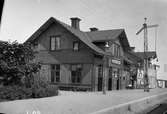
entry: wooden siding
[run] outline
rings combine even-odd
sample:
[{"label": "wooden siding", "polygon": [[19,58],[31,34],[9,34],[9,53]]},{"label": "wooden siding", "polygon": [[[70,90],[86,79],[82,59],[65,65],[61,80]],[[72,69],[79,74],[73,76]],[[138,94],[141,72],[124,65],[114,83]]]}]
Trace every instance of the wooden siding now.
[{"label": "wooden siding", "polygon": [[[70,33],[62,27],[61,26],[57,24],[58,25],[53,24],[42,34],[41,35],[37,42],[38,42],[38,49],[35,50],[39,50],[39,51],[36,56],[36,60],[41,62],[44,63],[93,63],[93,55],[92,50]],[[54,36],[55,35],[60,35],[61,39],[61,50],[54,51],[50,51],[50,36]],[[73,43],[74,41],[78,41],[80,42],[79,51],[73,51]]]}]

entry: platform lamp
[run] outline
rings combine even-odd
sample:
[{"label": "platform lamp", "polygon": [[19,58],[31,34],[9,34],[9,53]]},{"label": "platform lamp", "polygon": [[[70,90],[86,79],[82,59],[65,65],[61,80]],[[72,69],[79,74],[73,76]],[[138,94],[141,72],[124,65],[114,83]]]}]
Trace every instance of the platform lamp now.
[{"label": "platform lamp", "polygon": [[[102,88],[103,86],[102,91],[103,89],[103,94],[106,94],[106,76],[105,69],[106,71],[105,67],[107,66],[107,57],[106,52],[103,57],[103,83],[101,84],[103,84]],[[106,51],[107,48],[109,48],[109,42],[107,42],[109,41],[105,42],[104,50]]]}]

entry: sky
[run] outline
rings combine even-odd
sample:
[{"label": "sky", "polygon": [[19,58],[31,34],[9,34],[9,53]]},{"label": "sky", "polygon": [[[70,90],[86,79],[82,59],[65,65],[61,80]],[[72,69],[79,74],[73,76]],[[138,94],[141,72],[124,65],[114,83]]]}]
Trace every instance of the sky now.
[{"label": "sky", "polygon": [[158,70],[158,78],[167,79],[167,72],[165,72],[164,67],[167,63],[167,37],[166,39],[167,34],[166,29],[167,31],[167,0],[5,0],[5,3],[3,13],[2,21],[0,31],[0,40],[10,41],[14,41],[16,40],[21,43],[27,39],[43,24],[51,17],[55,17],[57,19],[70,25],[70,17],[79,17],[81,20],[80,25],[80,29],[84,31],[89,31],[89,27],[96,27],[100,30],[117,29],[125,29],[126,34],[129,42],[131,46],[135,46],[137,51],[143,51],[143,31],[138,36],[136,33],[142,26],[144,22],[144,18],[147,17],[147,24],[150,25],[158,24],[160,26],[157,28],[152,28],[148,29],[148,35],[149,51],[155,51],[155,40],[157,37],[156,48],[157,54],[159,62],[155,63],[161,66]]}]

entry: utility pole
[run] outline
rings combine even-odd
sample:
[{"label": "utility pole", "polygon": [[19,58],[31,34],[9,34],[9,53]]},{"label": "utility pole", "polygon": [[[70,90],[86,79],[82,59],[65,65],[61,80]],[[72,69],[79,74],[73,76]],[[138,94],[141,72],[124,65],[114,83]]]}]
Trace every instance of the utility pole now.
[{"label": "utility pole", "polygon": [[158,27],[157,23],[156,25],[147,25],[146,22],[147,18],[144,18],[145,22],[144,21],[143,27],[135,34],[138,35],[143,29],[144,31],[144,92],[149,92],[149,87],[148,72],[148,60],[147,56],[148,48],[148,34],[147,29],[149,28]]}]

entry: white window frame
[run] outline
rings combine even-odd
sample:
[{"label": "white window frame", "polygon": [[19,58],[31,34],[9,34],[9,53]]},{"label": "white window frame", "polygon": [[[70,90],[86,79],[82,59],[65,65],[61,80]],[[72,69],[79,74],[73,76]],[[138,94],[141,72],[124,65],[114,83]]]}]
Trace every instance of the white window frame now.
[{"label": "white window frame", "polygon": [[[51,73],[54,73],[52,74],[51,75],[51,82],[53,82],[53,83],[56,82],[61,82],[61,65],[59,64],[51,64]],[[52,68],[54,65],[54,69]],[[59,73],[59,75],[56,74]],[[58,68],[59,66],[59,70]],[[53,81],[52,80],[53,77]],[[60,80],[57,80],[58,79]]]},{"label": "white window frame", "polygon": [[50,39],[50,49],[51,51],[60,50],[61,49],[61,45],[60,42],[61,44],[60,40],[60,36],[51,36]]},{"label": "white window frame", "polygon": [[75,51],[79,51],[79,45],[80,45],[78,41],[74,41],[73,44],[73,50]]}]

